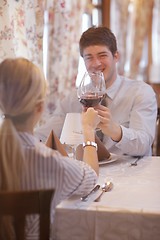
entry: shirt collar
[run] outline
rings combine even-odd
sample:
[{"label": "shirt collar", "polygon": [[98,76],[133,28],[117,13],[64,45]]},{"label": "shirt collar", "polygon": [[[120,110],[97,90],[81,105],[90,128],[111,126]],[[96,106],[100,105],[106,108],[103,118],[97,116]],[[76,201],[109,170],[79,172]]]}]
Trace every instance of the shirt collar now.
[{"label": "shirt collar", "polygon": [[116,96],[122,81],[122,79],[118,74],[117,77],[113,84],[108,88],[106,90],[107,95],[110,99],[114,99],[115,95]]}]

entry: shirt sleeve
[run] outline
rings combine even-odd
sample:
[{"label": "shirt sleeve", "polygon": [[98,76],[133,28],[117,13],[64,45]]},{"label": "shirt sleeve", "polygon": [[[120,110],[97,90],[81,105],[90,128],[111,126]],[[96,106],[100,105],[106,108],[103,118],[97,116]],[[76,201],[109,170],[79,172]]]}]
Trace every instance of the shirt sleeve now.
[{"label": "shirt sleeve", "polygon": [[122,134],[122,140],[115,144],[116,147],[120,149],[125,153],[131,155],[151,155],[151,146],[153,142],[155,135],[156,126],[157,110],[157,102],[155,93],[151,87],[149,85],[145,84],[144,86],[143,84],[143,92],[140,88],[136,95],[134,104],[130,113],[130,121],[129,126],[128,128],[122,125],[121,124]]},{"label": "shirt sleeve", "polygon": [[63,199],[74,194],[79,195],[83,195],[87,193],[93,188],[97,181],[97,177],[98,178],[96,173],[89,165],[82,161],[77,160],[64,157],[65,158],[61,159],[63,165],[64,173],[63,177],[64,179],[63,184],[62,195],[62,199]]}]

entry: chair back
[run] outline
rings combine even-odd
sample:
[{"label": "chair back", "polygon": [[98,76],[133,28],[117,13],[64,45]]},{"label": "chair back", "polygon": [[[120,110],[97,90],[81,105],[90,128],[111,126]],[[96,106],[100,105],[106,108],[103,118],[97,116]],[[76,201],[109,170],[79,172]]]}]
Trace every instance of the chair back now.
[{"label": "chair back", "polygon": [[26,215],[35,214],[39,214],[40,220],[40,226],[39,239],[42,240],[49,240],[50,230],[50,207],[52,198],[54,194],[54,190],[53,189],[50,189],[46,190],[37,190],[21,191],[15,192],[1,191],[0,194],[0,219],[4,216],[12,216],[14,220],[14,227],[16,238],[18,240],[24,240],[25,238],[25,221]]}]

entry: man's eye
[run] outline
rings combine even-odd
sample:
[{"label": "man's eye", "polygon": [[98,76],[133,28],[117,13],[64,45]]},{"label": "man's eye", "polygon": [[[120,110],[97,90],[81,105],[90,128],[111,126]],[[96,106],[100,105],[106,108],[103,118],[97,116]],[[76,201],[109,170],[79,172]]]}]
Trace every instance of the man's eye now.
[{"label": "man's eye", "polygon": [[100,58],[104,58],[108,56],[105,54],[102,55],[100,55]]},{"label": "man's eye", "polygon": [[85,57],[85,60],[91,60],[93,58],[91,57]]}]

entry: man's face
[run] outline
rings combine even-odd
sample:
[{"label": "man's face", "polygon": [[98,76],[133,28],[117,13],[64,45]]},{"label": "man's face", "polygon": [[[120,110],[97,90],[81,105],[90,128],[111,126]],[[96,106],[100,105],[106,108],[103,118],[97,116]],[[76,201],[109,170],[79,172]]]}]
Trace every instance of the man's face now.
[{"label": "man's face", "polygon": [[92,72],[101,71],[103,72],[107,88],[108,87],[113,83],[116,78],[116,64],[118,60],[118,52],[116,52],[114,56],[112,54],[108,47],[104,45],[94,45],[92,46],[86,47],[83,52],[83,57],[87,71]]}]

